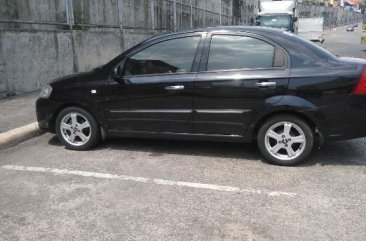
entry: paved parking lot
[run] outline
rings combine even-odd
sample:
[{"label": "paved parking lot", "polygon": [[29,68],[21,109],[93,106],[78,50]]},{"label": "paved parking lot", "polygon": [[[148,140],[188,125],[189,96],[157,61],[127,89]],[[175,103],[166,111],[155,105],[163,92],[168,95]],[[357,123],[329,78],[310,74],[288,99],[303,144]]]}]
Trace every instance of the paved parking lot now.
[{"label": "paved parking lot", "polygon": [[[145,140],[131,139],[111,139],[94,150],[83,152],[67,151],[52,134],[46,134],[0,152],[0,240],[194,240],[337,240],[366,240],[366,139],[326,144],[312,156],[308,162],[299,167],[281,167],[267,164],[262,161],[257,147],[253,144]],[[363,46],[359,46],[358,53],[363,53]]]},{"label": "paved parking lot", "polygon": [[279,167],[263,163],[255,145],[243,144],[198,142],[162,141],[127,139],[111,140],[94,150],[86,152],[66,151],[52,134],[47,134],[1,152],[0,171],[0,236],[4,240],[229,240],[366,240],[366,162],[365,139],[328,144],[315,154],[309,162],[300,167]]}]

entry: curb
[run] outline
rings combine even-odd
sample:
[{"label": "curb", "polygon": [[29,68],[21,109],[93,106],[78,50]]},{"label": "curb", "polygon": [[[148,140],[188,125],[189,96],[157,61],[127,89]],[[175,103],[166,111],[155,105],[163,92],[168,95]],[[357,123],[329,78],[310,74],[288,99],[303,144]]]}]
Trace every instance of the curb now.
[{"label": "curb", "polygon": [[40,130],[37,122],[32,123],[0,134],[0,150],[3,149],[16,145],[22,142],[32,138],[40,135],[44,133],[44,132]]}]

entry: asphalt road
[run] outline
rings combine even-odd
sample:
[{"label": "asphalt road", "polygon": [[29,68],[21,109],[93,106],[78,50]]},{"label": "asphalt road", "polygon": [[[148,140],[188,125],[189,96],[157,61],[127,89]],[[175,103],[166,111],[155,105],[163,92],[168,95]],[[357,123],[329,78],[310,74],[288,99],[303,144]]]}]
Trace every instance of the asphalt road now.
[{"label": "asphalt road", "polygon": [[[344,142],[329,143],[317,150],[308,162],[299,167],[280,167],[263,163],[257,147],[252,144],[169,141],[126,139],[110,140],[94,150],[84,152],[66,151],[52,134],[45,134],[14,147],[0,152],[0,240],[194,240],[307,240],[366,240],[366,138]],[[333,45],[338,46],[343,37],[336,36]],[[358,51],[364,54],[362,45]],[[344,32],[339,31],[339,36],[343,36]]]},{"label": "asphalt road", "polygon": [[[353,57],[366,58],[366,45],[361,45],[361,38],[363,34],[361,27],[361,24],[359,24],[359,27],[355,28],[355,32],[347,32],[345,27],[341,27],[334,30],[326,31],[325,36],[325,42],[321,46],[325,48],[331,52],[336,55],[342,56]],[[366,35],[366,31],[364,34]]]}]

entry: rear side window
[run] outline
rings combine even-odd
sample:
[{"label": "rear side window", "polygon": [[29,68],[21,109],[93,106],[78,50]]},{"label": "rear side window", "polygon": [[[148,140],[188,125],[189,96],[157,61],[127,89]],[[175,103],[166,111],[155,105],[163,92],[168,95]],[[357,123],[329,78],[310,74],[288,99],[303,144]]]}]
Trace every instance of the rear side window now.
[{"label": "rear side window", "polygon": [[331,60],[335,60],[337,59],[336,56],[331,53],[327,50],[323,48],[309,40],[303,38],[295,34],[284,32],[284,33],[292,38],[291,40],[296,42],[306,48],[307,51],[306,52],[307,54],[314,53],[320,58],[323,59]]},{"label": "rear side window", "polygon": [[244,36],[224,35],[213,35],[211,42],[207,70],[223,70],[253,68],[273,68],[275,48],[270,44],[259,39]]},{"label": "rear side window", "polygon": [[188,37],[169,40],[155,44],[144,49],[127,59],[125,63],[124,72],[124,76],[157,74],[180,73],[190,72],[192,67],[193,62],[198,44],[201,38],[200,36],[194,36],[192,37]]}]

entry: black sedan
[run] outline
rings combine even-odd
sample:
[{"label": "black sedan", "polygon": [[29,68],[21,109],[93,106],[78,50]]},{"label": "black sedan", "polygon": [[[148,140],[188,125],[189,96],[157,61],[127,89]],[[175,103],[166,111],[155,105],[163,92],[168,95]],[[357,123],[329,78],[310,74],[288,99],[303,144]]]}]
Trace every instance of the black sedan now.
[{"label": "black sedan", "polygon": [[108,63],[89,72],[64,77],[53,81],[43,89],[41,95],[36,104],[38,120],[40,128],[57,134],[58,138],[67,148],[75,150],[84,150],[92,147],[105,138],[110,136],[244,142],[257,142],[259,149],[267,161],[280,165],[294,165],[306,160],[314,148],[324,141],[343,140],[366,136],[366,61],[361,59],[337,57],[318,46],[293,34],[284,31],[261,27],[215,27],[163,34],[149,39],[124,52]]}]

